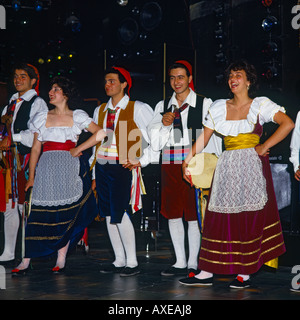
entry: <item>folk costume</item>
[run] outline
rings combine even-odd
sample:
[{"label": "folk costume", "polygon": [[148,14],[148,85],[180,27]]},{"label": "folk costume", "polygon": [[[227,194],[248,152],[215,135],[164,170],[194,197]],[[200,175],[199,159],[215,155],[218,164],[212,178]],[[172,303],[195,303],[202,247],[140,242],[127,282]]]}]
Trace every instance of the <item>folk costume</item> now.
[{"label": "folk costume", "polygon": [[56,254],[58,250],[64,247],[69,243],[69,250],[81,239],[85,229],[94,219],[97,215],[96,201],[91,188],[88,159],[85,154],[79,158],[71,156],[69,150],[75,147],[79,136],[82,131],[88,127],[92,120],[85,111],[77,109],[73,111],[73,127],[46,127],[47,112],[42,112],[37,114],[30,123],[30,130],[34,133],[38,133],[38,140],[43,142],[43,151],[39,160],[36,172],[35,179],[32,191],[31,210],[27,223],[25,235],[25,258],[41,257]]},{"label": "folk costume", "polygon": [[11,97],[8,105],[3,110],[2,115],[2,119],[6,119],[10,118],[9,130],[5,133],[8,135],[11,146],[9,149],[2,153],[2,159],[6,164],[6,169],[2,171],[3,177],[1,180],[1,189],[5,190],[5,197],[1,197],[1,211],[4,212],[4,251],[0,257],[0,261],[7,261],[15,259],[15,249],[20,220],[19,214],[21,214],[25,195],[26,173],[28,166],[27,166],[33,141],[33,134],[28,128],[30,122],[37,113],[43,111],[48,111],[47,105],[43,99],[38,96],[39,84],[38,80],[36,88],[29,90],[20,97],[18,92]]},{"label": "folk costume", "polygon": [[[148,145],[150,141],[147,131],[147,127],[153,116],[153,111],[149,105],[139,101],[131,101],[126,93],[114,108],[110,97],[108,103],[103,104],[95,109],[93,120],[107,132],[108,139],[95,147],[93,155],[90,160],[93,176],[96,180],[96,187],[98,198],[100,216],[106,218],[106,223],[108,232],[115,256],[115,260],[113,263],[113,268],[121,268],[126,267],[121,275],[131,275],[135,274],[138,266],[136,255],[135,232],[131,221],[130,214],[142,208],[141,195],[145,193],[141,172],[141,168],[136,168],[131,171],[121,165],[128,159],[133,160],[138,159],[143,167],[158,160],[158,153],[153,152],[149,146],[145,147],[142,151],[143,140]],[[131,86],[131,79],[130,75],[126,70],[119,68],[129,85],[129,90]]]},{"label": "folk costume", "polygon": [[[169,271],[163,272],[162,275],[171,275],[175,272],[186,271],[185,268],[196,270],[197,268],[201,238],[199,227],[196,204],[195,189],[186,183],[183,179],[181,165],[192,145],[202,131],[202,122],[213,100],[197,94],[193,90],[193,84],[191,81],[190,86],[190,92],[186,99],[182,104],[180,115],[176,117],[172,125],[167,127],[162,124],[162,115],[167,112],[174,112],[174,109],[179,109],[175,91],[171,98],[164,101],[160,101],[155,108],[153,120],[149,126],[149,130],[151,137],[151,146],[156,151],[161,151],[162,155],[161,162],[161,213],[168,221],[170,233],[176,256],[176,262]],[[219,156],[222,151],[222,142],[220,137],[215,134],[203,152],[213,153]],[[182,217],[188,222],[189,259],[186,262],[185,243],[185,235]],[[184,61],[177,61],[181,63],[187,63]]]},{"label": "folk costume", "polygon": [[300,112],[298,112],[295,123],[295,127],[293,131],[290,145],[291,153],[291,155],[289,159],[292,164],[293,164],[294,172],[296,173],[297,170],[299,170],[300,160]]},{"label": "folk costume", "polygon": [[285,252],[285,248],[273,185],[268,155],[264,157],[259,156],[254,148],[258,144],[263,131],[262,124],[272,121],[275,113],[279,112],[285,112],[284,108],[279,106],[266,97],[257,97],[253,101],[246,119],[234,121],[226,120],[226,99],[218,100],[213,103],[203,124],[224,136],[225,149],[218,161],[215,171],[210,196],[205,215],[202,241],[199,262],[199,268],[210,273],[223,274],[238,274],[249,275],[257,272],[262,265],[276,258]]}]

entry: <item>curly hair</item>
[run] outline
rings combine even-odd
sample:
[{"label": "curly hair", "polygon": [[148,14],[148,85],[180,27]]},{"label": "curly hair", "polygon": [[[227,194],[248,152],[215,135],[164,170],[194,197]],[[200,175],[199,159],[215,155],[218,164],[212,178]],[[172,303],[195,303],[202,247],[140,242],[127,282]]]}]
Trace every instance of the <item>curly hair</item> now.
[{"label": "curly hair", "polygon": [[58,76],[53,78],[50,84],[51,87],[55,84],[62,89],[64,95],[68,98],[67,103],[69,108],[73,110],[77,108],[80,100],[80,97],[78,89],[74,82],[67,78],[62,76]]},{"label": "curly hair", "polygon": [[258,77],[257,76],[257,72],[254,66],[245,60],[243,59],[231,63],[227,68],[225,72],[225,77],[227,82],[228,81],[231,71],[239,71],[244,70],[246,74],[247,80],[250,81],[249,94],[249,96],[254,96],[257,89],[257,81]]}]

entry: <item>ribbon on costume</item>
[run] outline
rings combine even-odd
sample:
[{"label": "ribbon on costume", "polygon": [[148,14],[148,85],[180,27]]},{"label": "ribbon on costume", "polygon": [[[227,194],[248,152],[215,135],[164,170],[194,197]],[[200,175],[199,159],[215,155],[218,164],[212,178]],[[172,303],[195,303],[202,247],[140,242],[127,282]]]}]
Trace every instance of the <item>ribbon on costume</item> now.
[{"label": "ribbon on costume", "polygon": [[140,167],[137,167],[132,170],[132,177],[131,194],[130,205],[131,203],[133,213],[140,210],[142,207],[142,198],[141,196],[146,194],[144,183],[142,178],[141,169]]}]

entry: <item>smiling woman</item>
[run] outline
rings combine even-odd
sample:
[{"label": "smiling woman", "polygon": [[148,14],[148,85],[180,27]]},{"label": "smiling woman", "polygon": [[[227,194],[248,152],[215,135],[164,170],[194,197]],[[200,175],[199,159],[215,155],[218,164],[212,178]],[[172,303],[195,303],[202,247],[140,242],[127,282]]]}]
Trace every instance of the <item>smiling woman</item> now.
[{"label": "smiling woman", "polygon": [[[94,123],[85,111],[79,109],[71,110],[68,103],[77,95],[73,84],[68,79],[60,77],[53,79],[52,86],[49,92],[50,102],[55,108],[47,112],[42,112],[37,114],[30,123],[30,129],[34,134],[34,138],[29,165],[29,176],[25,190],[33,186],[31,211],[25,231],[25,257],[17,268],[12,271],[12,275],[20,275],[26,273],[31,258],[57,254],[56,266],[51,270],[55,273],[63,271],[68,250],[80,240],[85,229],[98,213],[94,196],[91,189],[91,182],[88,174],[89,168],[87,160],[81,157],[83,151],[93,146],[106,135],[104,131]],[[78,146],[76,146],[79,134],[85,129],[93,134],[90,138]]]}]

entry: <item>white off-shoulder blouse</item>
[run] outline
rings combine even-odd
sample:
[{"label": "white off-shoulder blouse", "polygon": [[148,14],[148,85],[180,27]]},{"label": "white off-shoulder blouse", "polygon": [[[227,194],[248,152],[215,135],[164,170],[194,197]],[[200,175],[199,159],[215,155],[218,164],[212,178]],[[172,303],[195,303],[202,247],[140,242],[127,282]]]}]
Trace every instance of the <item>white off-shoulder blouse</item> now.
[{"label": "white off-shoulder blouse", "polygon": [[203,123],[203,125],[207,127],[216,131],[224,136],[236,136],[241,133],[249,133],[253,131],[258,118],[261,125],[268,122],[274,122],[274,115],[279,111],[285,113],[285,108],[278,105],[266,97],[255,97],[252,102],[246,119],[238,120],[226,120],[227,112],[226,103],[227,99],[223,99],[217,100],[212,104],[208,111],[208,113]]},{"label": "white off-shoulder blouse", "polygon": [[59,142],[63,143],[70,139],[73,142],[77,142],[79,136],[83,129],[87,129],[91,122],[93,121],[86,112],[80,109],[73,110],[73,127],[46,127],[46,123],[48,111],[42,112],[37,113],[33,118],[29,125],[29,129],[34,133],[38,133],[38,140],[42,142],[48,141]]}]

